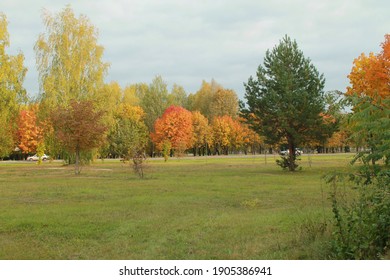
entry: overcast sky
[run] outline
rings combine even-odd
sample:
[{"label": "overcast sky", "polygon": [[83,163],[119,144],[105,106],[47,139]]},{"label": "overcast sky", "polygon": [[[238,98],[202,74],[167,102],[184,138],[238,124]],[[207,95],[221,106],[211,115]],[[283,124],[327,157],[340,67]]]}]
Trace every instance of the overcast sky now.
[{"label": "overcast sky", "polygon": [[244,84],[251,75],[255,75],[258,65],[262,63],[266,50],[274,47],[285,34],[296,40],[304,55],[310,58],[320,73],[324,73],[326,80],[325,90],[344,90],[348,84],[347,76],[351,69],[353,60],[363,52],[379,52],[386,33],[390,33],[390,0],[308,0],[291,1],[283,0],[227,0],[223,1],[215,0],[182,1],[176,0],[85,0],[73,1],[51,0],[10,0],[0,2],[0,11],[7,15],[11,46],[6,53],[15,54],[20,50],[25,56],[25,65],[28,69],[24,85],[30,95],[36,94],[39,90],[33,47],[40,33],[45,32],[41,16],[44,9],[56,14],[70,3],[75,15],[85,14],[99,31],[99,43],[105,48],[104,61],[111,64],[106,81],[117,81],[123,86],[140,82],[150,83],[156,75],[161,75],[171,89],[174,83],[183,86],[188,93],[197,92],[203,80],[209,81],[213,78],[225,87],[236,91],[241,99],[244,95]]}]

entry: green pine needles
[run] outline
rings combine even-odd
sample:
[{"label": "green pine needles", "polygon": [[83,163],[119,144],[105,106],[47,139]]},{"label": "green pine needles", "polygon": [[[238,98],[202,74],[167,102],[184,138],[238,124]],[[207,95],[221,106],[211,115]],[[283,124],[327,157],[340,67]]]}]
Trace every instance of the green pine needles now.
[{"label": "green pine needles", "polygon": [[324,77],[298,47],[296,42],[286,36],[273,49],[266,52],[263,64],[258,67],[256,77],[251,76],[245,86],[246,93],[245,97],[247,101],[246,105],[241,104],[241,112],[250,121],[253,128],[261,135],[265,136],[266,143],[273,145],[288,144],[289,156],[283,160],[283,165],[293,172],[297,167],[295,149],[301,145],[306,146],[311,141],[324,139],[324,131],[328,131],[322,115],[325,109],[324,85],[325,81]]}]

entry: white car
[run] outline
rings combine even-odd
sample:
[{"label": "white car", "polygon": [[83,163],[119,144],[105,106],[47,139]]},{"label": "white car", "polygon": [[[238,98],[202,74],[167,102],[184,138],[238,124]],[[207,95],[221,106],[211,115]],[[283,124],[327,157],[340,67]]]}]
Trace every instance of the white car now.
[{"label": "white car", "polygon": [[[295,151],[295,155],[298,156],[303,154],[303,151],[298,148],[296,148]],[[282,150],[284,151],[280,151],[279,154],[283,156],[285,156],[289,155],[289,150]]]},{"label": "white car", "polygon": [[[30,161],[38,161],[39,159],[39,157],[36,153],[35,155],[27,157],[27,160]],[[41,156],[42,161],[45,161],[50,157],[45,154],[43,154],[42,158]]]}]

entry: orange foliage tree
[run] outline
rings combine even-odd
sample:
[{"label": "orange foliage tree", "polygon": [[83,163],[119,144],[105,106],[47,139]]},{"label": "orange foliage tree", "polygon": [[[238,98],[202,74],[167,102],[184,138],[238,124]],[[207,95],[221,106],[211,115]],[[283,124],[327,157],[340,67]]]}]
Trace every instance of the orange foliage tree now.
[{"label": "orange foliage tree", "polygon": [[246,132],[242,124],[237,120],[231,120],[230,124],[231,128],[230,139],[230,144],[231,148],[233,151],[237,151],[243,148],[245,140],[245,134]]},{"label": "orange foliage tree", "polygon": [[254,152],[255,146],[260,144],[261,140],[257,133],[256,133],[246,124],[242,123],[243,119],[233,119],[231,116],[225,115],[223,116],[215,117],[212,122],[213,144],[214,149],[216,154],[227,154],[230,152],[237,152],[243,150],[246,154],[249,147],[253,153]]},{"label": "orange foliage tree", "polygon": [[342,152],[342,149],[346,146],[347,146],[349,142],[348,141],[349,136],[347,131],[343,130],[341,130],[336,132],[329,138],[327,140],[326,146],[334,151]]},{"label": "orange foliage tree", "polygon": [[379,54],[370,53],[367,57],[363,52],[359,57],[354,60],[352,69],[350,75],[348,76],[351,86],[347,88],[347,95],[351,95],[356,94],[361,97],[368,96],[375,100],[377,96],[384,98],[389,98],[390,94],[390,33],[385,36],[385,41],[381,44],[382,50]]},{"label": "orange foliage tree", "polygon": [[[244,153],[247,154],[249,150],[252,154],[256,154],[256,150],[260,150],[259,148],[263,141],[260,137],[257,132],[250,128],[248,124],[243,123],[241,124],[243,131],[243,145]],[[240,120],[243,121],[245,120]]]},{"label": "orange foliage tree", "polygon": [[172,105],[165,110],[162,116],[155,121],[154,128],[155,132],[151,134],[151,140],[155,143],[158,150],[161,151],[163,150],[164,143],[169,142],[173,151],[179,154],[190,148],[192,146],[193,138],[193,127],[192,116],[191,112],[179,106],[174,106]]},{"label": "orange foliage tree", "polygon": [[37,119],[36,113],[37,109],[37,106],[34,106],[30,109],[25,109],[20,111],[18,119],[18,131],[17,129],[18,146],[23,153],[27,154],[36,152],[38,146],[43,139],[43,128],[38,124]]}]

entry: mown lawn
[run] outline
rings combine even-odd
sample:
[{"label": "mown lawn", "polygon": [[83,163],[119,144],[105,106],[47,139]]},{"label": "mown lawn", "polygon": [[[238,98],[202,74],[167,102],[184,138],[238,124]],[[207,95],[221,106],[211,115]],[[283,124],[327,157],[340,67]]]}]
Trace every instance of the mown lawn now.
[{"label": "mown lawn", "polygon": [[293,173],[281,170],[274,162],[274,156],[268,156],[266,163],[264,156],[232,157],[212,157],[192,159],[171,159],[166,163],[161,160],[147,160],[144,180],[138,179],[129,166],[113,160],[103,162],[99,161],[83,169],[81,176],[74,175],[72,167],[64,167],[61,162],[45,163],[39,166],[34,163],[0,163],[0,259],[249,259],[310,259],[325,258],[324,251],[330,223],[331,212],[329,207],[328,192],[329,188],[320,177],[328,172],[347,168],[353,154],[339,155],[312,155],[310,168],[307,154],[302,157],[301,165],[304,170]]}]

